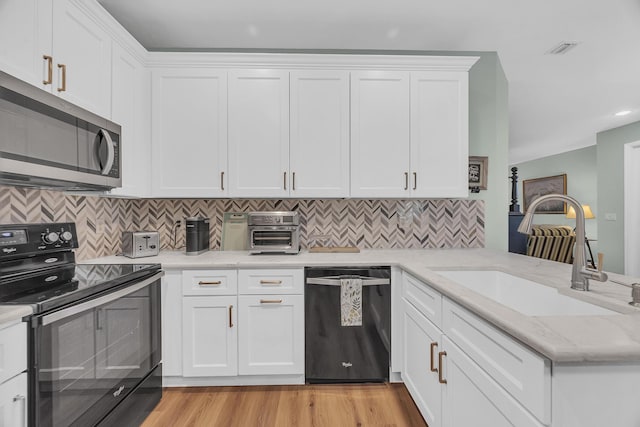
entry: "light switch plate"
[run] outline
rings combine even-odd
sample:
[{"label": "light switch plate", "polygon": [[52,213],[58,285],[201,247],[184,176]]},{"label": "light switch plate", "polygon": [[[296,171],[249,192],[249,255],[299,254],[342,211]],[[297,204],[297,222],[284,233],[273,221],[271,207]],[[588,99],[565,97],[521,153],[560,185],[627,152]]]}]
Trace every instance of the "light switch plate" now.
[{"label": "light switch plate", "polygon": [[605,213],[605,220],[610,221],[616,221],[617,219],[617,215],[614,213]]}]

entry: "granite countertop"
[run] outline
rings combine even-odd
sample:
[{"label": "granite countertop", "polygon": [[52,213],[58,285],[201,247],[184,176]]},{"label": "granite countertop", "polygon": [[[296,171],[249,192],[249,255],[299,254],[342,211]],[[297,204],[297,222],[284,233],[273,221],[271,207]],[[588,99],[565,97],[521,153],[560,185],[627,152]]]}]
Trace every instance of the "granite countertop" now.
[{"label": "granite countertop", "polygon": [[[85,263],[161,263],[164,269],[276,268],[298,268],[306,266],[340,266],[383,265],[398,266],[511,336],[556,363],[575,362],[603,362],[640,361],[640,308],[630,307],[631,289],[616,283],[591,281],[591,290],[587,292],[570,289],[571,265],[520,255],[486,249],[441,249],[399,250],[364,250],[359,253],[309,253],[304,251],[297,255],[250,255],[244,251],[232,252],[211,251],[197,256],[187,256],[184,252],[164,251],[158,256],[134,259],[112,256],[83,261]],[[528,279],[558,289],[558,292],[621,313],[619,315],[545,316],[528,316],[470,290],[438,274],[443,269],[498,270]],[[631,283],[640,279],[609,273],[610,279]]]}]

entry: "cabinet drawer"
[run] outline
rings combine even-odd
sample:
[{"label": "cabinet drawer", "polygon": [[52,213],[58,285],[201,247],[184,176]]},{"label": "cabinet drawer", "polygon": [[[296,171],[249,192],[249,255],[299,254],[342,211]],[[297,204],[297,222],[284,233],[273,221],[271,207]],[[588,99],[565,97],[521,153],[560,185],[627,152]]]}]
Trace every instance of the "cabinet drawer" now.
[{"label": "cabinet drawer", "polygon": [[442,298],[441,294],[419,280],[406,273],[403,273],[403,297],[414,306],[414,307],[437,327],[442,329]]},{"label": "cabinet drawer", "polygon": [[237,274],[235,270],[185,270],[182,274],[182,294],[186,296],[189,295],[237,295]]},{"label": "cabinet drawer", "polygon": [[302,269],[288,270],[240,270],[238,274],[239,286],[239,294],[302,294],[304,285],[304,274]]},{"label": "cabinet drawer", "polygon": [[551,386],[550,361],[525,347],[503,332],[492,326],[480,318],[446,298],[443,298],[443,331],[456,345],[482,368],[487,374],[541,421],[545,424],[549,424],[551,416]]},{"label": "cabinet drawer", "polygon": [[0,330],[0,384],[8,379],[13,377],[26,370],[27,366],[27,332],[25,323],[19,323]]}]

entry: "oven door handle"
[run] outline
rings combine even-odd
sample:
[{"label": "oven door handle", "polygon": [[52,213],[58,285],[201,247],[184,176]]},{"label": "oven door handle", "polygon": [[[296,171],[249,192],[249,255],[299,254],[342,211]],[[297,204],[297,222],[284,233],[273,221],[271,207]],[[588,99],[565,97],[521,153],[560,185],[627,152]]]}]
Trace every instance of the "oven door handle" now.
[{"label": "oven door handle", "polygon": [[44,326],[63,319],[113,301],[135,292],[151,284],[165,275],[164,271],[160,271],[152,276],[127,287],[82,303],[55,312],[41,317],[33,317],[34,327],[40,325]]}]

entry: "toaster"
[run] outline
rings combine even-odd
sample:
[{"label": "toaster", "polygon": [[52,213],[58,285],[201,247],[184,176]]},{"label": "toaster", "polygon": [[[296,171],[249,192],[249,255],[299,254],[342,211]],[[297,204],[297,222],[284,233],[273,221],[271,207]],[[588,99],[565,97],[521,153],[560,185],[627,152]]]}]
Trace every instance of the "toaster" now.
[{"label": "toaster", "polygon": [[138,232],[130,231],[125,231],[122,235],[122,251],[123,255],[129,258],[137,258],[155,256],[159,254],[159,232],[137,231]]}]

